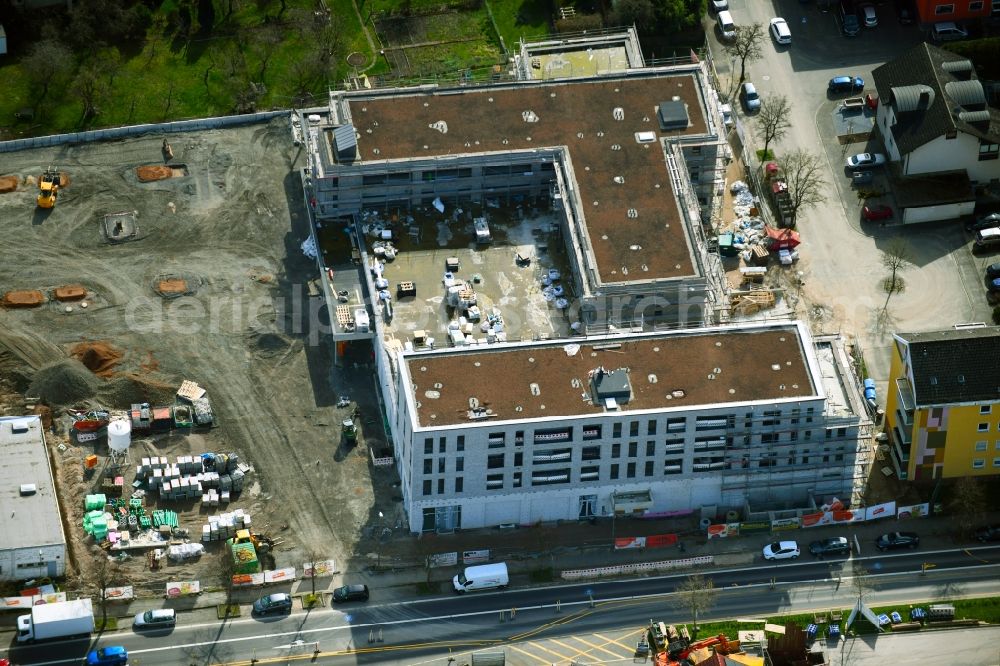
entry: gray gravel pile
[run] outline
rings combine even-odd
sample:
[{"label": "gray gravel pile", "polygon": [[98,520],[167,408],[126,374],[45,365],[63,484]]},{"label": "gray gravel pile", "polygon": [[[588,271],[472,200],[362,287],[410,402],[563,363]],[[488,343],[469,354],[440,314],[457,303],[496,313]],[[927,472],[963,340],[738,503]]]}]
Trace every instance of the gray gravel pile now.
[{"label": "gray gravel pile", "polygon": [[31,396],[40,397],[47,405],[69,405],[93,397],[102,383],[101,379],[96,376],[79,361],[75,359],[66,359],[43,366],[35,374],[28,391]]}]

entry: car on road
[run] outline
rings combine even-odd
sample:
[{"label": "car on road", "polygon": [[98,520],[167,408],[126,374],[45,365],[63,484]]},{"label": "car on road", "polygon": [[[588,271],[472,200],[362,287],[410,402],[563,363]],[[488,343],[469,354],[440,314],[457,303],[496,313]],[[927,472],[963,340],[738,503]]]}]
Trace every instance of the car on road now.
[{"label": "car on road", "polygon": [[916,533],[910,532],[892,532],[879,536],[875,543],[877,550],[882,551],[907,548],[911,549],[919,546],[919,537]]},{"label": "car on road", "polygon": [[729,9],[728,0],[711,0],[710,4],[712,9],[717,12]]},{"label": "car on road", "polygon": [[1000,262],[998,262],[987,266],[985,273],[987,279],[991,280],[995,279],[1000,278]]},{"label": "car on road", "polygon": [[890,219],[893,217],[893,211],[890,206],[883,204],[876,204],[878,205],[864,206],[862,210],[862,216],[865,221],[882,221]]},{"label": "car on road", "polygon": [[966,229],[970,231],[974,231],[987,228],[1000,227],[1000,213],[993,213],[983,217],[968,225]]},{"label": "car on road", "polygon": [[885,165],[887,160],[885,155],[880,153],[860,153],[847,158],[845,163],[847,168],[856,170],[859,169],[873,168]]},{"label": "car on road", "polygon": [[878,20],[874,5],[867,4],[860,7],[862,13],[865,27],[870,28],[878,27]]},{"label": "car on road", "polygon": [[366,585],[360,584],[346,585],[333,590],[333,601],[339,603],[353,601],[367,601],[369,598],[369,589]]},{"label": "car on road", "polygon": [[849,75],[840,75],[830,79],[828,83],[828,93],[834,94],[841,93],[848,93],[859,92],[864,89],[864,79],[860,77]]},{"label": "car on road", "polygon": [[784,18],[778,17],[770,19],[770,32],[775,42],[781,45],[790,45],[792,41],[791,33],[787,23]]},{"label": "car on road", "polygon": [[263,597],[253,602],[252,609],[252,613],[260,615],[266,615],[274,613],[286,613],[291,611],[292,607],[292,599],[287,593],[275,593]]},{"label": "car on road", "polygon": [[133,623],[133,627],[137,629],[150,628],[148,629],[174,627],[176,623],[176,617],[174,609],[153,609],[137,614],[134,619]]},{"label": "car on road", "polygon": [[745,82],[741,85],[740,92],[740,99],[745,111],[749,114],[760,110],[761,104],[760,98],[753,83],[749,82]]},{"label": "car on road", "polygon": [[968,32],[963,28],[952,22],[943,22],[932,25],[930,36],[932,40],[938,42],[962,40],[968,38]]},{"label": "car on road", "polygon": [[821,558],[827,555],[843,555],[850,554],[851,550],[850,544],[847,538],[843,537],[835,537],[824,539],[811,542],[809,546],[809,551],[813,556]]},{"label": "car on road", "polygon": [[974,530],[974,537],[979,541],[984,543],[990,541],[1000,541],[1000,524],[984,526]]},{"label": "car on road", "polygon": [[128,653],[125,647],[119,646],[109,646],[90,651],[87,656],[86,661],[86,666],[128,666]]},{"label": "car on road", "polygon": [[765,560],[794,559],[799,557],[800,551],[797,542],[793,541],[780,541],[768,545],[763,548],[763,556]]}]

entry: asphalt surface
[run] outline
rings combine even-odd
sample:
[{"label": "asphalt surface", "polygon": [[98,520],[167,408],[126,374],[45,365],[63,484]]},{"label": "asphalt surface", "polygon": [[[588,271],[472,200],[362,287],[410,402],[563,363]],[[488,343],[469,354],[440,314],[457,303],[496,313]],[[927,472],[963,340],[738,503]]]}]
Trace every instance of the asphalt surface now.
[{"label": "asphalt surface", "polygon": [[[412,662],[452,651],[458,652],[572,632],[601,630],[624,625],[641,626],[654,617],[667,622],[689,622],[685,608],[668,597],[687,574],[445,597],[388,604],[355,604],[270,618],[244,618],[223,623],[183,613],[176,629],[138,634],[129,628],[91,640],[59,642],[1,651],[18,665],[78,664],[93,645],[124,645],[132,655],[131,666],[246,663],[255,658],[261,663],[301,658],[324,664]],[[851,605],[854,595],[851,577],[856,565],[865,569],[877,588],[870,603],[888,603],[1000,593],[1000,545],[963,549],[885,553],[871,552],[860,557],[818,560],[808,557],[776,563],[760,562],[754,567],[704,572],[720,590],[719,600],[704,619],[769,615]]]}]

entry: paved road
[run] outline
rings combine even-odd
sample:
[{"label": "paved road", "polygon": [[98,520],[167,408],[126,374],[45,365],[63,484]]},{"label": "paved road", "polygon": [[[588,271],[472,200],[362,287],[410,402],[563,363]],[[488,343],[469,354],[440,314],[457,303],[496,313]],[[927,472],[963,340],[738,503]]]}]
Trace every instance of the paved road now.
[{"label": "paved road", "polygon": [[[846,74],[863,76],[867,92],[875,93],[870,72],[923,40],[917,26],[899,26],[890,3],[878,4],[879,26],[852,38],[842,37],[836,12],[821,13],[813,2],[730,0],[730,5],[736,24],[759,22],[766,27],[772,17],[782,15],[791,28],[794,43],[789,47],[776,47],[768,34],[763,45],[764,58],[749,66],[748,79],[754,82],[763,98],[784,93],[792,103],[790,131],[774,148],[778,156],[798,147],[821,155],[830,164],[824,189],[825,203],[805,211],[797,226],[803,235],[802,259],[795,270],[803,273],[804,294],[814,306],[807,312],[816,329],[826,331],[842,330],[859,338],[870,374],[879,382],[880,395],[884,395],[889,367],[890,332],[947,328],[958,322],[989,321],[989,310],[982,288],[982,263],[972,256],[961,224],[935,223],[904,229],[890,224],[887,228],[860,222],[860,203],[847,183],[843,166],[845,155],[883,147],[877,143],[839,144],[831,119],[840,98],[827,98],[826,83],[832,76]],[[908,288],[893,296],[888,317],[878,318],[886,297],[880,282],[884,275],[880,255],[894,236],[906,234],[914,254],[913,267],[903,272]],[[712,30],[709,40],[719,70],[730,71],[739,79],[739,63],[731,64]],[[752,120],[744,124],[752,130]]]},{"label": "paved road", "polygon": [[[390,604],[371,603],[265,619],[244,618],[224,624],[184,613],[175,631],[138,635],[127,629],[99,639],[99,645],[123,644],[135,655],[131,666],[228,663],[312,654],[315,641],[322,652],[316,663],[385,663],[392,658],[411,664],[416,657],[439,654],[451,647],[457,651],[574,631],[591,631],[626,625],[640,626],[654,616],[670,622],[688,621],[685,611],[666,601],[684,576],[678,575],[479,594]],[[803,560],[705,573],[722,592],[711,617],[757,616],[851,604],[851,572],[856,563],[870,572],[878,583],[878,603],[921,598],[929,599],[975,594],[1000,594],[1000,545],[960,550],[912,551],[896,554],[867,554],[853,559]],[[86,640],[21,648],[9,655],[18,664],[76,664],[91,646]],[[517,609],[515,620],[500,621],[501,610]],[[917,573],[925,562],[935,565],[925,575]],[[384,642],[368,642],[381,633]]]}]

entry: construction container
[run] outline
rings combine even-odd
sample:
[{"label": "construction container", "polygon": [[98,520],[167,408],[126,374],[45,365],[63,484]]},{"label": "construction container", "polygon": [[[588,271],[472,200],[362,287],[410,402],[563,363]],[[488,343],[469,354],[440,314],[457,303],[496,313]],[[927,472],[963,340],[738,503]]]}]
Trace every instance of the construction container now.
[{"label": "construction container", "polygon": [[260,565],[255,548],[252,543],[246,542],[242,543],[232,544],[233,572],[239,574],[243,574],[256,573],[260,571]]},{"label": "construction container", "polygon": [[92,469],[96,467],[98,462],[98,456],[94,454],[90,454],[85,457],[84,464],[87,469]]}]

